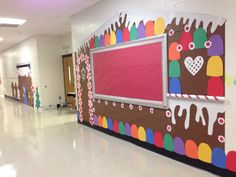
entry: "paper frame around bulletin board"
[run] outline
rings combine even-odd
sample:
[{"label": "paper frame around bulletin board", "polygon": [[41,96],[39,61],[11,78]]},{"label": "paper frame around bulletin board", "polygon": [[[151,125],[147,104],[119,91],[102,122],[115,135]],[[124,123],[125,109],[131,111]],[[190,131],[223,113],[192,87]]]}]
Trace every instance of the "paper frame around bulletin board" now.
[{"label": "paper frame around bulletin board", "polygon": [[[92,72],[92,89],[93,97],[96,99],[126,103],[130,104],[139,105],[157,108],[168,109],[168,99],[167,95],[168,89],[167,83],[168,85],[167,76],[167,38],[166,34],[162,34],[164,35],[161,35],[150,37],[145,38],[133,41],[124,42],[119,44],[103,47],[95,48],[90,50],[91,74]],[[161,51],[162,59],[161,57],[162,76],[162,80],[161,84],[162,88],[162,100],[160,101],[135,98],[124,97],[99,94],[96,93],[96,88],[94,76],[94,57],[93,59],[94,54],[101,52],[105,52],[120,49],[124,49],[130,47],[134,47],[153,43],[161,43]]]}]

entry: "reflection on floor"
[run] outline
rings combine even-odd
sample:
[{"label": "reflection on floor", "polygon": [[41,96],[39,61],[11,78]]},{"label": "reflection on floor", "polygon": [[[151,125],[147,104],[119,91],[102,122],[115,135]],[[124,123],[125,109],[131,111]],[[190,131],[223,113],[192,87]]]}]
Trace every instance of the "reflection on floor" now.
[{"label": "reflection on floor", "polygon": [[204,171],[191,167],[149,151],[119,139],[112,137],[76,123],[76,115],[71,113],[67,110],[63,110],[61,115],[58,115],[57,110],[52,110],[40,113],[35,111],[31,108],[18,103],[0,98],[0,177],[171,177],[178,176],[185,177],[214,176]]}]

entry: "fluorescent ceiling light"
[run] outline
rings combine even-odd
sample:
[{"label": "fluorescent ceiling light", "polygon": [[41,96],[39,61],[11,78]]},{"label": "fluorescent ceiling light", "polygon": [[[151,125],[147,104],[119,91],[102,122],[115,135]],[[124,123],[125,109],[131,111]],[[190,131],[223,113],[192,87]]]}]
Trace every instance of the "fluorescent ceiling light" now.
[{"label": "fluorescent ceiling light", "polygon": [[4,38],[2,37],[0,37],[0,42],[4,40]]},{"label": "fluorescent ceiling light", "polygon": [[4,27],[16,27],[21,25],[25,23],[27,21],[23,19],[6,18],[0,18],[0,28],[1,26]]}]

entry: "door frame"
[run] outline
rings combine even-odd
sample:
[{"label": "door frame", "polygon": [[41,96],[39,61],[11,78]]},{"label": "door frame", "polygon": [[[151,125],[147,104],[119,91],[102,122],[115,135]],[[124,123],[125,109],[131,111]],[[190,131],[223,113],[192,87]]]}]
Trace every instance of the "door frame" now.
[{"label": "door frame", "polygon": [[[74,85],[75,99],[76,97],[76,83],[75,85],[76,81],[75,69],[74,64],[74,58],[72,53],[69,54],[63,55],[62,56],[62,66],[63,72],[64,86],[65,101],[66,103],[67,101],[67,96],[66,87],[65,80],[66,80],[65,76],[64,63],[64,59],[68,57],[71,57],[72,58],[73,68],[73,72],[74,78],[73,76],[74,81],[73,79]],[[76,105],[76,98],[75,100],[75,107]]]}]

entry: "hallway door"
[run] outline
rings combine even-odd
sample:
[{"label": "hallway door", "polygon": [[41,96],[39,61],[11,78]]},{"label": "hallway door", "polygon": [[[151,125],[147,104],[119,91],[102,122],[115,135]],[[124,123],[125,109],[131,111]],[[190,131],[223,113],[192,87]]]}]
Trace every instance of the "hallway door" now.
[{"label": "hallway door", "polygon": [[64,77],[65,93],[65,97],[66,103],[70,105],[70,106],[74,108],[75,106],[75,90],[74,75],[74,71],[72,55],[65,55],[67,56],[63,56],[63,65]]}]

